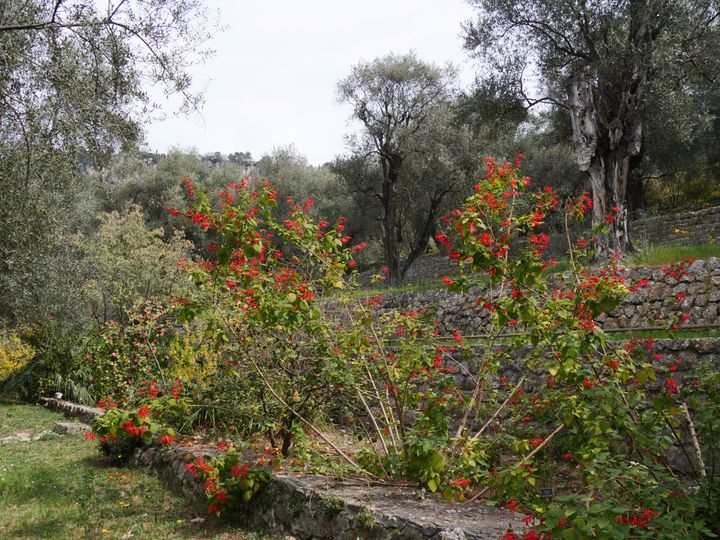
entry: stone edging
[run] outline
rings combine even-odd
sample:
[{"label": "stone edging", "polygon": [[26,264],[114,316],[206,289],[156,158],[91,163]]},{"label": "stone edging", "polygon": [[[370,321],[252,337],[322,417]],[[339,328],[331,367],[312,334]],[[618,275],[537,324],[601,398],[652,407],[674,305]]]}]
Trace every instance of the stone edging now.
[{"label": "stone edging", "polygon": [[[302,540],[321,540],[366,538],[406,540],[437,539],[454,540],[471,539],[476,540],[497,539],[511,527],[518,531],[523,530],[524,526],[518,514],[476,503],[449,504],[436,494],[428,494],[411,487],[369,485],[363,480],[341,481],[321,476],[278,473],[239,514],[242,522],[273,531],[282,531]],[[174,446],[170,447],[150,446],[136,450],[130,461],[131,466],[153,470],[167,483],[179,489],[186,495],[204,503],[205,497],[201,485],[184,466],[199,456],[207,458],[216,453],[217,448],[199,444],[192,446]]]},{"label": "stone edging", "polygon": [[87,423],[91,423],[93,419],[104,414],[103,410],[99,408],[86,406],[54,398],[40,397],[39,402],[44,406],[57,411],[62,412],[69,417],[76,417]]},{"label": "stone edging", "polygon": [[[473,503],[450,504],[438,496],[412,487],[370,485],[362,480],[349,480],[341,481],[322,476],[278,473],[236,517],[244,523],[274,531],[283,531],[301,540],[353,540],[357,538],[404,540],[484,540],[497,539],[511,526],[517,531],[523,530],[524,526],[519,515],[485,505]],[[135,450],[130,460],[131,466],[155,472],[172,488],[202,504],[206,501],[201,483],[185,468],[185,464],[194,462],[197,456],[208,459],[219,452],[216,446],[198,443],[193,445],[147,446]],[[88,421],[103,414],[102,410],[52,398],[40,398],[40,402],[45,406]]]}]

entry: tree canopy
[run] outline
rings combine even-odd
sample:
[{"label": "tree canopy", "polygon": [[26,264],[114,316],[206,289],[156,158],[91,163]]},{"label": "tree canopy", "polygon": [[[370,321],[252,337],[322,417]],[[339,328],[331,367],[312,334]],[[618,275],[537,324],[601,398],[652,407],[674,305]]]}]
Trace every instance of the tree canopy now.
[{"label": "tree canopy", "polygon": [[[637,167],[642,154],[648,116],[663,103],[676,102],[679,94],[693,96],[692,107],[681,107],[689,117],[703,118],[709,104],[700,89],[716,82],[720,65],[714,52],[720,42],[717,3],[712,0],[675,1],[639,0],[581,2],[472,0],[479,12],[477,19],[466,23],[464,29],[467,47],[483,58],[493,73],[514,81],[514,92],[528,104],[551,103],[569,109],[578,166],[590,176],[594,199],[593,224],[611,221],[609,233],[599,236],[598,253],[602,256],[632,248],[627,234],[629,183],[633,181],[632,170]],[[543,95],[530,97],[526,79],[531,71],[537,75],[536,82]]]},{"label": "tree canopy", "polygon": [[200,0],[116,0],[103,6],[91,0],[5,0],[0,9],[0,197],[5,207],[0,219],[0,287],[4,292],[0,307],[0,317],[12,320],[34,311],[24,304],[32,301],[42,313],[51,314],[54,310],[41,308],[40,296],[47,293],[47,272],[66,250],[64,237],[79,226],[77,215],[92,216],[92,212],[75,212],[76,206],[90,199],[78,194],[88,190],[85,171],[105,165],[115,151],[133,146],[141,136],[141,124],[156,109],[149,92],[151,88],[182,95],[182,110],[188,110],[198,105],[202,96],[193,89],[188,67],[208,54],[207,41],[216,27]]},{"label": "tree canopy", "polygon": [[[381,215],[383,248],[390,283],[399,284],[412,261],[423,253],[434,230],[442,201],[453,185],[447,177],[443,182],[431,168],[434,163],[431,155],[425,155],[425,166],[417,159],[427,147],[420,150],[421,133],[429,137],[433,126],[437,127],[443,116],[442,109],[448,106],[452,95],[455,72],[451,67],[440,67],[420,61],[413,52],[402,56],[391,54],[370,62],[362,62],[353,67],[349,76],[338,83],[338,99],[353,106],[353,116],[362,123],[363,129],[360,135],[349,140],[354,155],[375,158],[381,168],[377,180],[355,188],[375,197],[383,210]],[[424,194],[431,197],[417,227],[419,234],[402,261],[401,256],[404,220],[402,204],[403,178],[410,176],[411,160],[415,175],[423,176],[423,186],[414,194],[419,200]],[[442,152],[443,142],[434,136],[432,152]]]}]

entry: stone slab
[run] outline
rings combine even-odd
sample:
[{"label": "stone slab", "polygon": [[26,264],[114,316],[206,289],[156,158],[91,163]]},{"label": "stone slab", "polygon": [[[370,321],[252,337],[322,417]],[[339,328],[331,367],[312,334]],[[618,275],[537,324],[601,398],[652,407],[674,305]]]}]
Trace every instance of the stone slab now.
[{"label": "stone slab", "polygon": [[[240,521],[275,531],[281,531],[300,540],[353,540],[357,538],[392,540],[450,539],[496,540],[511,527],[517,532],[525,528],[520,515],[482,504],[469,502],[454,504],[448,503],[436,494],[426,494],[415,488],[395,485],[379,485],[362,480],[337,480],[322,476],[278,473],[237,516]],[[184,468],[184,464],[193,462],[196,456],[209,456],[217,452],[215,448],[196,445],[165,447],[151,446],[137,449],[130,460],[131,465],[155,471],[171,486],[204,503],[205,499],[201,484]]]}]

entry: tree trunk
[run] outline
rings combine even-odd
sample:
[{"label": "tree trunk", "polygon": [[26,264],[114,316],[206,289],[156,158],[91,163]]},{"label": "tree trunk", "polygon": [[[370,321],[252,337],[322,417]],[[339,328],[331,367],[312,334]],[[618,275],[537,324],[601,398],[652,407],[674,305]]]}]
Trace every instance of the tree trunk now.
[{"label": "tree trunk", "polygon": [[388,157],[382,156],[381,161],[383,172],[382,198],[383,210],[382,224],[383,228],[383,244],[386,264],[388,269],[387,284],[392,287],[400,286],[403,276],[401,270],[400,258],[399,217],[397,183],[399,175],[399,170],[403,159],[398,156],[392,155]]},{"label": "tree trunk", "polygon": [[643,129],[640,101],[647,77],[647,64],[653,41],[657,38],[660,28],[657,11],[645,0],[634,0],[630,6],[630,21],[628,37],[628,57],[604,60],[615,63],[604,66],[605,76],[593,76],[587,71],[578,71],[572,74],[567,84],[567,91],[578,164],[581,170],[589,173],[593,194],[593,229],[605,222],[608,226],[606,232],[596,233],[596,258],[606,259],[618,253],[622,254],[633,250],[628,233],[629,210],[628,206],[628,187],[631,170],[637,166],[642,145]]},{"label": "tree trunk", "polygon": [[[640,153],[643,131],[642,122],[637,110],[640,91],[645,79],[644,70],[636,64],[628,76],[619,81],[598,81],[597,99],[588,73],[577,73],[572,76],[567,88],[578,167],[589,174],[593,196],[592,224],[595,231],[595,251],[597,259],[607,259],[617,254],[629,253],[633,248],[628,233],[629,213],[627,197],[630,172],[636,161],[632,159]],[[596,230],[604,222],[608,229],[603,233]]]}]

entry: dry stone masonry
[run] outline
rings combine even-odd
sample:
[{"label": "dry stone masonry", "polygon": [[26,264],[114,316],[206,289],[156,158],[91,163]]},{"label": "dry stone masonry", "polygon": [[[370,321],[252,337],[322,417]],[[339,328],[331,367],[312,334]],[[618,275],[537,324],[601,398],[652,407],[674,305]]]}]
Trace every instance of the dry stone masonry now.
[{"label": "dry stone masonry", "polygon": [[638,239],[650,244],[681,244],[685,243],[696,244],[716,243],[720,242],[720,207],[714,207],[696,211],[658,216],[635,221],[630,224],[630,238]]},{"label": "dry stone masonry", "polygon": [[[689,316],[688,324],[713,325],[718,323],[720,316],[720,258],[711,258],[704,261],[697,260],[689,266],[686,273],[675,278],[658,268],[643,267],[627,269],[623,275],[630,285],[647,279],[648,285],[627,296],[618,309],[597,321],[607,329],[628,329],[668,325],[686,312]],[[378,310],[382,312],[397,309],[412,311],[428,311],[436,314],[436,318],[440,323],[439,332],[447,336],[457,329],[463,335],[481,335],[488,320],[488,314],[476,301],[483,290],[477,289],[465,294],[456,294],[443,289],[424,292],[409,292],[386,294],[379,301]]]}]

